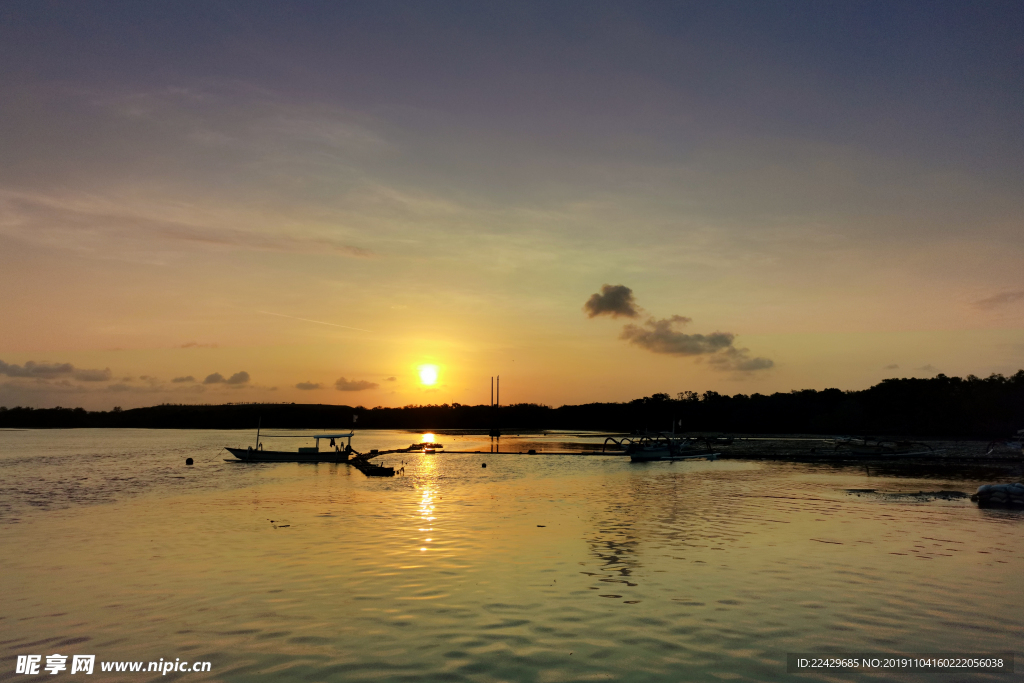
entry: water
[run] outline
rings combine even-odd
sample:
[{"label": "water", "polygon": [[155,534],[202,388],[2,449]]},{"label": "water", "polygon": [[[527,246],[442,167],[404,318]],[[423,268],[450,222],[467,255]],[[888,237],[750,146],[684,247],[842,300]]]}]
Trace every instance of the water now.
[{"label": "water", "polygon": [[[485,454],[384,455],[386,464],[406,465],[406,477],[368,478],[347,465],[241,464],[224,462],[222,446],[250,444],[252,433],[202,431],[70,430],[0,432],[0,680],[15,679],[15,658],[22,654],[96,654],[97,660],[210,661],[211,673],[96,673],[97,680],[538,681],[786,680],[786,652],[1004,652],[1018,650],[1024,626],[1022,513],[979,509],[967,500],[906,495],[943,489],[971,492],[979,483],[971,474],[909,477],[857,467],[724,460],[634,465],[622,458]],[[360,433],[352,444],[360,450],[408,445],[421,435],[392,431]],[[577,436],[502,438],[505,449],[554,447]],[[489,450],[488,437],[437,436],[451,450]],[[891,674],[799,674],[797,678],[834,680],[901,678]],[[929,680],[1006,680],[1006,674],[931,674]]]}]

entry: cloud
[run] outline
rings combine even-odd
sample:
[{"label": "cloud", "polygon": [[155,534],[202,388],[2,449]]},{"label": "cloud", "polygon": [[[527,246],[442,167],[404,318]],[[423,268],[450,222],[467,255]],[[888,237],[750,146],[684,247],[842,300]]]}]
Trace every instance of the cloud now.
[{"label": "cloud", "polygon": [[889,370],[895,370],[899,369],[899,365],[897,364],[891,364],[886,366],[882,369]]},{"label": "cloud", "polygon": [[54,379],[65,377],[72,377],[80,381],[92,382],[107,381],[111,379],[112,374],[109,368],[101,370],[97,369],[78,369],[70,363],[63,363],[55,364],[30,361],[21,366],[0,361],[0,374],[15,378]]},{"label": "cloud", "polygon": [[32,361],[28,361],[23,367],[15,364],[10,364],[0,361],[0,373],[12,377],[52,378],[69,375],[74,372],[74,366],[69,363],[57,364],[52,364],[44,363],[38,364]]},{"label": "cloud", "polygon": [[319,383],[305,382],[300,382],[295,385],[295,388],[302,390],[316,390],[322,388],[322,385]]},{"label": "cloud", "polygon": [[687,334],[674,329],[676,325],[684,325],[692,321],[685,316],[674,315],[666,319],[649,318],[643,325],[627,324],[623,328],[620,338],[653,353],[682,356],[709,356],[709,363],[717,370],[747,372],[769,369],[774,366],[774,361],[761,357],[750,357],[748,349],[734,347],[735,334],[725,332],[716,332],[709,334]]},{"label": "cloud", "polygon": [[[679,315],[673,315],[666,319],[649,318],[642,324],[625,324],[619,338],[654,353],[681,356],[707,356],[713,368],[721,371],[750,372],[772,368],[775,364],[771,359],[760,357],[751,357],[748,349],[734,347],[735,334],[727,332],[716,332],[709,334],[687,334],[674,328],[693,322],[691,318]],[[594,293],[582,308],[590,318],[606,314],[612,317],[637,317],[642,309],[636,302],[632,290],[622,285],[613,286],[604,284],[600,293]]]},{"label": "cloud", "polygon": [[112,375],[110,368],[107,368],[103,370],[78,370],[73,373],[74,379],[87,382],[100,382],[110,380]]},{"label": "cloud", "polygon": [[213,373],[204,378],[203,384],[215,384],[224,383],[225,379],[220,373]]},{"label": "cloud", "polygon": [[181,345],[177,348],[187,349],[185,348],[218,348],[217,344],[213,343],[201,344],[193,341]]},{"label": "cloud", "polygon": [[930,364],[925,365],[920,367],[914,368],[915,372],[927,373],[931,373],[933,374],[938,372],[938,368]]},{"label": "cloud", "polygon": [[709,361],[715,368],[723,371],[750,372],[769,369],[775,366],[771,359],[760,357],[750,358],[748,349],[744,348],[740,349],[732,347],[712,357]]},{"label": "cloud", "polygon": [[112,243],[118,251],[142,250],[159,254],[169,246],[194,246],[217,251],[249,250],[285,253],[316,253],[331,252],[354,258],[371,258],[376,255],[370,250],[341,241],[329,235],[310,233],[293,235],[283,234],[271,225],[257,225],[250,229],[237,229],[220,214],[203,205],[168,205],[158,200],[131,203],[123,198],[84,193],[50,194],[2,189],[0,193],[0,210],[6,219],[0,222],[0,232],[14,238],[44,246],[74,249],[93,254],[108,251]]},{"label": "cloud", "polygon": [[621,317],[636,318],[639,314],[639,308],[636,304],[631,288],[621,285],[614,286],[606,284],[601,287],[601,292],[593,294],[584,304],[583,309],[591,319],[600,315],[609,315],[614,318]]},{"label": "cloud", "polygon": [[340,377],[335,383],[335,388],[340,391],[360,391],[378,388],[379,384],[363,380],[348,380],[344,377]]},{"label": "cloud", "polygon": [[177,377],[172,379],[172,383],[191,383],[196,381],[193,376],[190,375],[188,376]]},{"label": "cloud", "polygon": [[241,371],[234,374],[226,380],[226,384],[231,385],[239,385],[247,383],[250,381],[250,374],[244,371]]},{"label": "cloud", "polygon": [[973,304],[976,308],[985,309],[991,309],[1018,301],[1024,300],[1024,290],[1016,290],[1012,291],[1005,291],[974,302]]},{"label": "cloud", "polygon": [[673,329],[673,325],[690,323],[692,319],[674,314],[671,318],[658,320],[652,317],[641,326],[630,324],[624,326],[620,338],[655,353],[688,356],[714,353],[732,347],[734,335],[730,333],[715,332],[709,335],[695,334],[686,334]]},{"label": "cloud", "polygon": [[196,243],[211,246],[265,251],[288,252],[306,252],[329,251],[350,257],[363,258],[373,257],[374,253],[367,249],[341,243],[336,240],[325,238],[299,238],[283,235],[261,234],[225,228],[212,230],[175,225],[161,228],[156,232],[159,236],[173,240]]},{"label": "cloud", "polygon": [[397,380],[398,379],[394,376],[392,376],[387,378],[386,377],[386,381],[393,382]]}]

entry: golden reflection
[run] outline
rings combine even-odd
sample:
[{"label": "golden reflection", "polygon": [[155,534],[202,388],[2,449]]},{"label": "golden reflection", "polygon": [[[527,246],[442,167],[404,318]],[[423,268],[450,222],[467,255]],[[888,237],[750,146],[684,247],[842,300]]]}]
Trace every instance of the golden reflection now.
[{"label": "golden reflection", "polygon": [[435,443],[435,438],[436,440],[435,434],[431,433],[426,433],[421,436],[421,443]]},{"label": "golden reflection", "polygon": [[421,518],[428,521],[432,521],[435,519],[434,514],[434,493],[432,489],[428,488],[424,488],[421,495],[421,499],[419,507]]},{"label": "golden reflection", "polygon": [[[435,518],[434,512],[435,508],[434,497],[435,493],[433,489],[428,487],[421,490],[421,498],[419,504],[419,511],[421,519],[431,524]],[[434,528],[430,525],[426,527],[420,527],[418,531],[425,532],[432,532]],[[423,540],[424,544],[432,542],[432,537],[428,537]],[[424,552],[428,549],[426,546],[421,546],[418,551]]]}]

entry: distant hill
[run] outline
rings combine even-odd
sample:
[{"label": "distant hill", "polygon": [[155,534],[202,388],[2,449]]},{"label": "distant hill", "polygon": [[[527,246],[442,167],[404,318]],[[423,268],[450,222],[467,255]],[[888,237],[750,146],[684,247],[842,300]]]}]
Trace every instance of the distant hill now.
[{"label": "distant hill", "polygon": [[484,429],[497,425],[512,429],[579,429],[616,431],[669,430],[674,422],[678,431],[754,433],[863,434],[982,439],[1005,437],[1024,427],[1024,369],[1009,377],[999,375],[960,378],[941,375],[928,379],[888,379],[864,391],[804,390],[764,395],[681,392],[675,396],[657,394],[623,403],[598,403],[552,407],[535,404],[518,404],[497,408],[456,404],[369,408],[314,404],[250,404],[194,405],[170,404],[126,410],[86,411],[81,408],[32,409],[0,407],[0,428],[150,428],[173,429],[254,429],[258,421],[266,428],[340,429],[355,425],[359,428]]}]

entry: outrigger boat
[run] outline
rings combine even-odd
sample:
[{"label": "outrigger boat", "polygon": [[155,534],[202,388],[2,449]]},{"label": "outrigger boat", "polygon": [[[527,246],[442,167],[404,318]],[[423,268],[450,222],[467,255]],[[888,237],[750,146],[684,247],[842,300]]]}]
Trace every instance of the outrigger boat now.
[{"label": "outrigger boat", "polygon": [[1015,452],[1019,452],[1024,456],[1024,428],[1017,431],[1015,435],[1009,439],[990,442],[987,447],[987,455],[998,449],[1005,449]]},{"label": "outrigger boat", "polygon": [[890,458],[927,458],[941,455],[945,453],[945,449],[936,449],[924,442],[914,442],[906,440],[886,440],[867,437],[858,442],[849,436],[835,440],[834,454],[844,457],[851,457],[859,459]]},{"label": "outrigger boat", "polygon": [[[392,476],[396,473],[393,467],[387,467],[370,462],[370,459],[381,455],[375,449],[365,455],[351,448],[351,442],[354,432],[305,435],[264,435],[264,438],[311,438],[315,441],[313,447],[300,447],[293,451],[265,450],[260,439],[260,431],[258,427],[255,447],[241,448],[225,447],[238,461],[249,462],[347,463],[355,467],[368,476]],[[324,450],[320,450],[320,440],[329,440],[329,446]]]},{"label": "outrigger boat", "polygon": [[[300,447],[295,451],[265,450],[257,432],[257,446],[245,448],[224,447],[239,460],[255,462],[347,462],[362,455],[351,448],[351,439],[354,433],[315,434],[311,437],[306,435],[264,435],[264,438],[313,438],[315,446],[309,447]],[[320,451],[320,439],[331,440],[328,450]],[[340,443],[343,439],[347,440],[343,448]]]},{"label": "outrigger boat", "polygon": [[605,442],[606,447],[610,440],[629,455],[632,462],[676,461],[694,459],[716,460],[720,453],[714,452],[706,438],[702,447],[698,440],[690,438],[682,438],[663,433],[647,434],[634,438],[626,437],[617,442],[613,437],[608,437]]}]

